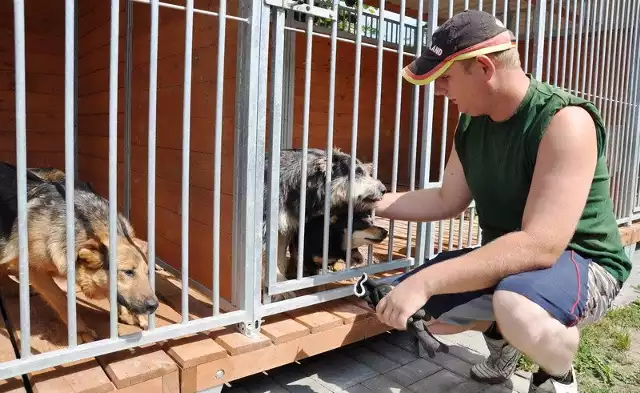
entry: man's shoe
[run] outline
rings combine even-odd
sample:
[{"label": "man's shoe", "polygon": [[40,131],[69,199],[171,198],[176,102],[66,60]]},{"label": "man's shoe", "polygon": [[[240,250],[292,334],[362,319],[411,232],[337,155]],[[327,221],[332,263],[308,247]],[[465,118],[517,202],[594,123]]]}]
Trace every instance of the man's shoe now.
[{"label": "man's shoe", "polygon": [[578,393],[578,386],[574,368],[572,366],[570,371],[566,377],[561,380],[557,378],[552,377],[544,371],[540,370],[533,374],[531,380],[528,393]]},{"label": "man's shoe", "polygon": [[471,368],[471,378],[476,381],[491,384],[500,384],[510,379],[517,369],[518,362],[522,354],[519,350],[509,344],[503,339],[495,339],[488,337],[485,333],[483,335],[490,353],[489,357],[482,362],[475,365]]}]

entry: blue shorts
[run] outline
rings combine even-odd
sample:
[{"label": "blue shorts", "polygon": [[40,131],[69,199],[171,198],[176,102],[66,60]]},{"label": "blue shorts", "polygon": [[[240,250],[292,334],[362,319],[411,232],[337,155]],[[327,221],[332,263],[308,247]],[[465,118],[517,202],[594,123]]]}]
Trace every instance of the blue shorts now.
[{"label": "blue shorts", "polygon": [[[427,301],[427,310],[432,317],[444,323],[458,325],[467,325],[476,321],[495,321],[492,300],[494,291],[499,290],[511,291],[522,295],[540,306],[555,318],[566,326],[573,326],[585,320],[598,320],[607,310],[620,289],[616,280],[599,265],[571,250],[566,250],[552,267],[544,269],[516,274],[503,279],[494,287],[476,291],[460,293],[435,295]],[[408,277],[429,266],[470,252],[475,248],[463,248],[465,249],[443,252],[395,280],[392,284],[396,285]]]}]

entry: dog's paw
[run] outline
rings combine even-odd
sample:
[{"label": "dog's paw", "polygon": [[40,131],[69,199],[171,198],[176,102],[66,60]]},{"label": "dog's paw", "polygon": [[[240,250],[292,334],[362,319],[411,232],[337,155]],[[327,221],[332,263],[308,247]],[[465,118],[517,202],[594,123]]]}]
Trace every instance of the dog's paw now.
[{"label": "dog's paw", "polygon": [[134,326],[138,326],[145,331],[148,327],[148,315],[144,314],[133,314],[123,306],[119,306],[119,321],[126,324]]}]

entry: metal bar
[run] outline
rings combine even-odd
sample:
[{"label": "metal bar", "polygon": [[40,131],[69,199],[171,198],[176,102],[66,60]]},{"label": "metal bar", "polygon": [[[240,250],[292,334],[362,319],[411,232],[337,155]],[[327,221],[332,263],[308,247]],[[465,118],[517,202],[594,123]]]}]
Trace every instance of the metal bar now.
[{"label": "metal bar", "polygon": [[528,73],[529,67],[529,60],[531,27],[531,1],[526,1],[526,16],[525,39],[524,62],[524,69],[525,73]]},{"label": "metal bar", "polygon": [[[397,58],[396,88],[394,130],[393,148],[392,169],[391,192],[393,193],[397,192],[399,149],[400,127],[400,123],[402,103],[402,84],[403,84],[401,72],[404,66],[403,61],[404,46],[403,43],[404,36],[402,28],[399,42],[400,42],[398,49],[399,54]],[[388,260],[393,260],[393,248],[395,229],[395,220],[389,220],[389,225]],[[406,4],[405,0],[401,0],[400,5],[400,25],[404,26],[406,8]]]},{"label": "metal bar", "polygon": [[[629,190],[631,184],[628,179],[629,167],[631,158],[629,148],[634,129],[628,128],[627,115],[631,108],[619,104],[618,121],[624,133],[623,142],[620,151],[622,157],[620,178],[622,186],[618,202],[620,211],[619,216],[623,218],[627,217],[631,213],[627,210]],[[619,96],[620,100],[629,95],[633,86],[631,75],[634,73],[631,67],[632,53],[626,49],[621,57],[624,57],[623,64],[623,70],[619,78],[619,84],[622,83],[625,87],[619,91]],[[632,23],[631,18],[632,8],[632,4],[625,1],[625,7],[623,28],[624,38],[623,48],[633,47],[633,38],[630,31]]]},{"label": "metal bar", "polygon": [[[378,176],[379,143],[380,135],[381,111],[382,74],[383,70],[383,51],[384,47],[383,40],[386,30],[386,23],[384,23],[385,5],[386,0],[380,0],[380,4],[378,12],[378,25],[382,30],[378,32],[376,70],[376,92],[375,105],[374,124],[372,170],[372,176],[376,179]],[[371,265],[373,257],[373,247],[368,247],[367,266]],[[419,51],[421,40],[416,37],[416,51]],[[335,70],[330,77],[331,82],[335,79]],[[332,46],[332,59],[336,56]],[[335,40],[332,36],[332,44],[335,42]],[[375,210],[372,212],[375,217]],[[324,232],[326,237],[328,232]],[[323,260],[327,258],[323,257]]]},{"label": "metal bar", "polygon": [[545,30],[546,16],[546,0],[537,0],[534,15],[534,47],[532,73],[533,77],[542,82],[543,68],[544,35]]},{"label": "metal bar", "polygon": [[[149,279],[152,290],[155,291],[156,231],[156,163],[157,113],[157,75],[158,53],[159,4],[157,0],[152,0],[150,9],[151,15],[149,64],[149,101],[148,124],[148,162],[147,201],[147,223],[148,227],[147,234],[148,259],[149,263]],[[155,312],[149,315],[149,330],[155,329]]]},{"label": "metal bar", "polygon": [[638,36],[638,6],[640,3],[636,2],[631,12],[632,18],[632,42],[630,50],[628,52],[631,72],[629,78],[628,101],[632,104],[629,104],[626,118],[626,122],[629,127],[630,139],[627,147],[628,163],[629,167],[626,173],[625,182],[629,187],[623,202],[626,207],[627,223],[631,223],[633,219],[634,207],[636,201],[637,187],[639,172],[638,153],[640,152],[639,145],[640,132],[637,131],[637,120],[636,111],[638,107],[638,92],[640,88],[640,55],[638,51],[640,40]]},{"label": "metal bar", "polygon": [[[324,33],[313,32],[313,36],[322,38],[331,39],[331,35],[323,34]],[[284,29],[298,33],[306,33],[304,30],[289,26]],[[356,43],[352,39],[337,37],[337,40],[341,42],[346,42],[352,44]],[[376,49],[378,46],[364,42],[360,43],[363,47],[372,48]],[[398,51],[394,49],[385,47],[382,50],[393,53],[398,53]],[[403,56],[413,56],[413,54],[409,52],[403,54]]]},{"label": "metal bar", "polygon": [[[564,0],[558,0],[558,7],[557,20],[556,35],[555,39],[556,43],[555,58],[554,77],[554,81],[553,83],[555,86],[559,86],[558,79],[560,55],[559,51],[560,47],[560,42],[561,38],[566,41],[566,37],[561,36],[562,18],[562,10],[563,12],[562,1]],[[551,40],[551,34],[550,37]]]},{"label": "metal bar", "polygon": [[182,284],[181,297],[181,309],[182,319],[181,323],[184,324],[189,321],[189,301],[188,282],[189,260],[189,209],[190,201],[189,197],[190,191],[190,170],[191,110],[192,55],[193,37],[194,0],[186,0],[185,43],[185,53],[183,103],[182,173],[181,212],[181,234],[182,238],[181,251]]},{"label": "metal bar", "polygon": [[[588,80],[589,97],[591,97],[597,93],[595,86],[597,83],[597,77],[594,81],[594,75],[596,75],[598,67],[598,63],[599,51],[595,52],[595,48],[600,46],[600,36],[602,17],[602,3],[598,0],[594,0],[592,25],[591,36],[590,61],[589,62],[589,82]],[[593,104],[597,106],[597,103],[593,99]]]},{"label": "metal bar", "polygon": [[[328,130],[327,131],[327,143],[326,147],[327,163],[331,163],[333,160],[333,143],[334,126],[335,104],[335,81],[337,57],[337,40],[338,18],[332,20],[331,43],[330,65],[329,86]],[[325,197],[324,210],[323,233],[323,251],[322,274],[326,274],[328,269],[328,256],[330,209],[330,198]],[[331,193],[332,171],[326,171],[325,196],[329,196]],[[337,15],[339,4],[338,0],[333,2],[333,14]],[[381,40],[381,33],[378,38]],[[327,167],[331,166],[327,164]]]},{"label": "metal bar", "polygon": [[123,137],[124,141],[124,197],[122,214],[128,219],[130,218],[131,200],[131,127],[132,105],[132,79],[133,57],[133,3],[127,0],[125,5],[126,19],[126,36],[125,51],[124,100],[124,133]]},{"label": "metal bar", "polygon": [[[604,91],[603,96],[610,97],[612,90],[612,76],[613,74],[611,70],[612,66],[609,62],[610,58],[616,59],[616,49],[614,43],[614,35],[612,30],[613,26],[613,19],[611,25],[609,25],[610,20],[614,11],[613,7],[617,4],[616,0],[612,0],[608,2],[607,12],[605,18],[605,30],[607,37],[606,47],[603,49],[603,53],[611,53],[611,56],[603,56],[602,62],[602,67],[604,71],[603,85]],[[611,127],[611,117],[609,113],[610,106],[607,101],[600,103],[603,111],[605,124],[609,130]],[[607,142],[607,154],[610,158],[612,147],[617,137],[614,131],[613,133],[610,133],[611,138]],[[610,165],[614,163],[611,160]],[[610,48],[607,52],[607,47]]]},{"label": "metal bar", "polygon": [[493,16],[496,16],[496,9],[497,7],[496,0],[492,0],[492,10],[491,12]]},{"label": "metal bar", "polygon": [[19,254],[18,258],[19,266],[19,290],[21,345],[20,355],[23,360],[32,356],[31,351],[29,281],[28,254],[27,200],[26,195],[26,83],[25,46],[25,13],[23,0],[14,0],[14,34],[15,68],[15,97],[16,119],[16,158],[17,180],[17,204],[18,210],[17,214]]},{"label": "metal bar", "polygon": [[138,347],[192,334],[230,325],[246,319],[247,311],[240,310],[223,314],[219,316],[202,318],[190,321],[187,325],[173,324],[157,328],[152,331],[142,331],[114,338],[96,341],[83,344],[70,351],[66,348],[37,354],[26,357],[21,353],[21,358],[9,361],[0,362],[0,379],[6,379],[24,374],[86,359],[131,348]]},{"label": "metal bar", "polygon": [[[297,279],[303,278],[303,267],[304,245],[306,214],[307,170],[308,166],[307,159],[308,155],[310,110],[311,74],[312,48],[313,15],[306,14],[306,46],[305,69],[304,94],[303,115],[302,146],[301,171],[302,177],[300,183],[299,213],[297,263]],[[314,0],[309,0],[308,6],[314,7]]]},{"label": "metal bar", "polygon": [[[622,169],[624,157],[621,157],[622,143],[626,141],[626,133],[620,122],[620,113],[622,109],[618,103],[611,104],[612,112],[611,121],[612,127],[618,130],[618,137],[615,146],[613,147],[614,151],[613,157],[616,163],[616,169],[614,175],[617,185],[617,190],[614,200],[614,212],[619,218],[621,211],[620,200],[621,194],[626,186],[620,182],[623,168]],[[614,86],[612,97],[618,97],[622,100],[622,93],[621,78],[624,74],[622,60],[624,56],[623,48],[626,48],[626,41],[623,37],[624,31],[622,30],[625,25],[626,19],[626,0],[622,0],[618,5],[617,14],[619,17],[616,22],[616,49],[615,70],[612,83]]]},{"label": "metal bar", "polygon": [[[109,198],[109,239],[117,239],[117,198],[118,194],[117,185],[117,146],[118,140],[117,119],[118,115],[117,108],[118,101],[117,97],[118,91],[118,62],[119,26],[119,0],[111,0],[110,52],[109,97],[109,172],[108,192]],[[118,335],[117,290],[117,247],[110,246],[109,249],[109,290],[110,312],[110,337],[115,339]]]},{"label": "metal bar", "polygon": [[217,64],[216,87],[216,102],[214,140],[214,187],[213,210],[213,236],[212,245],[213,249],[212,286],[212,296],[213,316],[219,315],[220,311],[220,250],[221,180],[222,135],[224,91],[224,73],[225,63],[227,0],[219,0],[219,7],[220,18],[218,22],[218,43]]},{"label": "metal bar", "polygon": [[[78,87],[79,73],[79,51],[74,51],[74,88],[73,86],[74,94],[74,164],[73,173],[76,178],[79,178],[78,157],[79,153],[78,144],[78,111],[79,91]],[[75,27],[74,32],[74,47],[79,48],[79,22],[80,18],[78,12],[74,12],[74,23]],[[76,10],[79,9],[79,0],[74,0],[74,6]]]},{"label": "metal bar", "polygon": [[355,267],[350,269],[346,269],[342,271],[328,274],[305,277],[299,280],[290,280],[283,282],[277,283],[270,287],[268,293],[271,296],[287,292],[294,291],[344,280],[351,279],[360,275],[364,272],[368,274],[375,274],[405,267],[412,263],[412,258],[404,258],[390,262],[374,264],[370,266]]},{"label": "metal bar", "polygon": [[552,42],[553,36],[553,25],[554,7],[555,3],[554,0],[551,0],[549,16],[549,30],[547,47],[546,64],[546,82],[549,83],[551,82],[551,64],[552,58],[551,53],[552,55],[553,40]]},{"label": "metal bar", "polygon": [[[422,143],[421,150],[423,153],[421,158],[420,169],[419,188],[426,188],[429,182],[430,162],[433,122],[434,102],[434,83],[430,83],[424,87],[423,115],[422,134]],[[422,264],[425,259],[425,247],[428,247],[427,253],[430,259],[434,252],[433,223],[420,222],[417,229],[416,246],[416,260],[418,265]],[[432,0],[429,4],[428,14],[429,18],[427,28],[428,43],[430,42],[438,22],[438,3]]]},{"label": "metal bar", "polygon": [[[186,7],[164,2],[158,2],[160,7],[168,8],[177,10],[186,11]],[[201,9],[193,8],[193,13],[198,14],[211,16],[215,16],[215,17],[219,16],[219,13]],[[249,18],[244,18],[227,14],[225,18],[235,20],[241,22],[249,23]],[[150,4],[152,0],[129,0],[135,2],[146,4]]]},{"label": "metal bar", "polygon": [[[443,112],[442,119],[443,119],[441,132],[442,134],[440,148],[441,148],[439,166],[439,183],[443,182],[445,167],[446,149],[448,125],[449,99],[445,96],[443,96]],[[444,227],[444,220],[438,220],[438,252],[442,252],[443,247]],[[449,0],[448,5],[448,18],[453,17],[453,0]],[[479,4],[482,4],[482,0],[479,0]]]},{"label": "metal bar", "polygon": [[[420,89],[415,84],[412,88],[413,92],[412,101],[412,110],[411,114],[412,118],[412,127],[410,144],[409,181],[409,191],[415,191],[415,177],[417,162],[417,146],[418,126],[419,100]],[[422,19],[423,13],[423,2],[418,2],[418,17],[416,20],[416,42],[422,42],[423,23]],[[413,229],[412,222],[408,221],[407,224],[407,238],[406,243],[407,257],[412,257]],[[417,59],[421,54],[421,45],[415,45],[415,55]],[[446,116],[443,120],[446,124]]]},{"label": "metal bar", "polygon": [[[585,0],[580,0],[580,23],[578,23],[578,50],[576,56],[575,80],[572,78],[573,66],[573,54],[572,58],[570,70],[570,80],[574,80],[573,89],[573,93],[578,95],[579,87],[581,76],[584,80],[585,75],[579,70],[582,58],[583,44],[583,27],[587,22],[584,17],[584,5]],[[576,11],[574,7],[574,24],[576,23],[575,19]],[[584,66],[586,68],[586,57],[585,55]],[[586,35],[586,28],[585,31],[585,37]],[[586,40],[585,45],[586,47]]]},{"label": "metal bar", "polygon": [[[360,20],[363,9],[363,0],[357,0],[357,12],[356,33],[354,82],[353,109],[351,144],[351,149],[350,154],[351,158],[349,180],[348,204],[347,249],[345,265],[347,270],[351,269],[351,255],[352,243],[354,204],[354,187],[356,164],[359,111],[360,89],[361,61],[362,45],[362,30]],[[404,47],[403,13],[401,4],[401,23],[399,45],[401,52]],[[403,4],[404,0],[400,2]]]},{"label": "metal bar", "polygon": [[516,47],[518,47],[520,40],[520,19],[521,5],[520,0],[516,0],[515,19],[515,32]]},{"label": "metal bar", "polygon": [[[312,294],[299,296],[295,298],[272,303],[265,305],[262,310],[263,317],[278,314],[295,309],[316,305],[333,300],[342,298],[353,295],[353,287],[349,285],[344,287]],[[391,282],[396,276],[391,276],[380,279],[374,279],[370,278],[371,281],[376,282]],[[410,263],[408,260],[406,263]]]},{"label": "metal bar", "polygon": [[[567,58],[568,42],[569,20],[571,16],[570,10],[571,6],[571,0],[566,0],[566,7],[567,13],[565,19],[565,27],[563,37],[563,58],[561,79],[563,88],[570,91],[571,83],[566,79],[567,71]],[[575,50],[575,9],[574,9],[573,18],[574,27],[571,30],[572,39],[571,37],[571,52],[570,67],[572,67],[573,62],[573,58]],[[573,0],[574,8],[577,3]]]},{"label": "metal bar", "polygon": [[[71,175],[75,169],[75,148],[75,129],[74,125],[75,105],[74,99],[75,83],[75,20],[76,9],[74,0],[65,0],[65,149],[65,174],[65,187],[67,191],[65,199],[66,205],[66,261],[76,261],[75,242],[75,176]],[[76,268],[75,263],[67,263],[67,315],[68,345],[71,349],[77,346],[76,286]]]},{"label": "metal bar", "polygon": [[259,267],[261,263],[262,231],[256,229],[262,226],[264,178],[264,157],[266,117],[266,88],[268,36],[269,18],[269,8],[260,0],[238,3],[241,16],[245,16],[253,22],[242,26],[238,30],[236,97],[235,147],[234,158],[236,170],[234,180],[234,244],[235,248],[233,256],[234,283],[241,283],[234,287],[233,303],[248,311],[248,319],[239,327],[246,335],[252,335],[258,319],[260,296],[257,290],[260,280]]},{"label": "metal bar", "polygon": [[271,301],[267,288],[277,282],[276,272],[278,249],[279,205],[280,159],[282,120],[282,98],[284,67],[284,29],[286,14],[283,9],[276,8],[272,16],[274,20],[274,33],[272,37],[273,53],[271,67],[271,93],[270,116],[271,120],[270,139],[270,150],[269,171],[267,175],[268,194],[267,199],[269,201],[268,212],[265,218],[265,238],[266,248],[262,251],[267,253],[267,283],[263,283],[263,300],[266,304]]}]

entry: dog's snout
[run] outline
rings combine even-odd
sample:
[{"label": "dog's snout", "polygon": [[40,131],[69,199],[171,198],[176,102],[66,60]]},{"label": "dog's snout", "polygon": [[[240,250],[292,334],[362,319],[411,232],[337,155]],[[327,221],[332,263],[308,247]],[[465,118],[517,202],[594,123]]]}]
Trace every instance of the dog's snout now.
[{"label": "dog's snout", "polygon": [[157,299],[155,298],[149,298],[144,302],[146,310],[149,313],[151,313],[155,312],[159,305],[159,303]]},{"label": "dog's snout", "polygon": [[378,188],[379,192],[383,195],[387,192],[387,190],[386,186],[382,183],[380,181]]},{"label": "dog's snout", "polygon": [[388,230],[384,229],[385,228],[380,228],[380,233],[382,238],[386,238],[388,235]]}]

